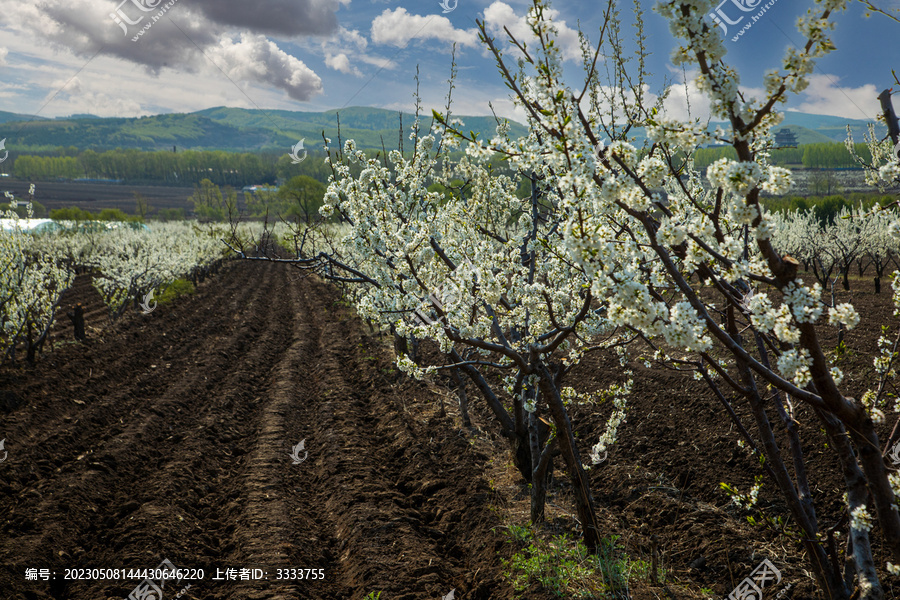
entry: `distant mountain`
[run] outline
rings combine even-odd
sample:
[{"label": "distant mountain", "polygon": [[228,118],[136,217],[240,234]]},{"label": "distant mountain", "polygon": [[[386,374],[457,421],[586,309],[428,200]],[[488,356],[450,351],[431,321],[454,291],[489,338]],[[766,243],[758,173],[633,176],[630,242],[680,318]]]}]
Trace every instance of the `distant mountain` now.
[{"label": "distant mountain", "polygon": [[[833,143],[837,141],[843,142],[843,139],[839,140],[835,140],[820,132],[801,126],[794,124],[787,126],[783,124],[773,128],[772,133],[776,134],[784,129],[788,129],[796,135],[798,145],[818,143]],[[860,137],[857,141],[863,141]],[[846,130],[843,135],[846,137]]]},{"label": "distant mountain", "polygon": [[[134,148],[144,150],[167,150],[176,145],[179,149],[245,151],[283,151],[304,138],[307,149],[322,147],[322,131],[335,148],[338,142],[338,116],[340,120],[340,136],[342,140],[353,138],[361,149],[396,148],[399,141],[401,119],[397,112],[383,109],[358,107],[320,112],[256,110],[219,107],[186,114],[166,114],[136,118],[98,118],[87,114],[58,119],[37,119],[27,123],[31,117],[0,112],[0,137],[8,137],[7,147],[19,151],[65,147],[100,150],[120,148]],[[484,137],[492,137],[497,124],[492,117],[459,116],[465,123],[465,130],[477,131]],[[402,114],[404,148],[409,148],[408,129],[414,122],[414,114]],[[420,117],[420,131],[427,132],[432,121],[430,114]],[[526,129],[518,123],[511,123],[512,135],[525,135]]]},{"label": "distant mountain", "polygon": [[[306,148],[314,151],[322,147],[322,133],[332,140],[332,148],[338,145],[338,117],[340,121],[341,140],[352,138],[364,149],[396,148],[399,142],[401,119],[396,111],[375,108],[357,107],[319,112],[272,110],[258,110],[218,107],[191,113],[164,114],[137,118],[104,118],[83,114],[63,118],[47,119],[0,111],[0,139],[7,138],[6,148],[15,153],[66,147],[100,150],[112,149],[169,150],[175,145],[179,149],[283,152],[304,138]],[[786,111],[784,122],[776,128],[789,127],[797,134],[799,144],[823,142],[844,142],[847,124],[851,126],[855,140],[861,142],[867,129],[867,121]],[[490,139],[497,125],[492,117],[462,116],[465,131],[474,131]],[[404,112],[402,119],[404,148],[409,148],[408,134],[415,117]],[[526,128],[519,123],[511,122],[512,136],[526,135]],[[421,116],[420,130],[426,133],[432,121],[430,114]],[[640,144],[646,136],[643,129],[635,128],[631,132]],[[878,136],[884,136],[885,126],[877,126]]]},{"label": "distant mountain", "polygon": [[[814,143],[805,141],[797,129],[801,128],[819,134],[829,139],[819,141],[844,142],[847,136],[847,126],[851,126],[854,142],[864,142],[863,134],[868,132],[868,120],[854,119],[824,115],[817,115],[792,111],[784,111],[785,118],[778,128],[787,126],[798,133],[798,143]],[[882,138],[886,133],[886,127],[882,124],[876,123],[876,134]]]},{"label": "distant mountain", "polygon": [[32,118],[31,116],[2,111],[0,111],[0,123],[3,123],[17,121],[26,121]]}]

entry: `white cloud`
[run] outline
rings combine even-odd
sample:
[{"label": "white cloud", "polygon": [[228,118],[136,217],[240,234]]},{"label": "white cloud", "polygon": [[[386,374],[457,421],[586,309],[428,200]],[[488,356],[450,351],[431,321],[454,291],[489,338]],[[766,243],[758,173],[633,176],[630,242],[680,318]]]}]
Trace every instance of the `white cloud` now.
[{"label": "white cloud", "polygon": [[815,114],[839,116],[854,119],[874,119],[881,111],[877,97],[880,92],[873,84],[867,84],[856,88],[838,86],[839,77],[832,75],[810,75],[809,80],[809,85],[801,95],[805,100],[790,109]]},{"label": "white cloud", "polygon": [[[330,35],[338,30],[335,12],[341,4],[338,0],[267,0],[264,11],[256,3],[243,0],[202,0],[178,1],[155,22],[150,21],[157,12],[144,12],[137,4],[162,9],[163,0],[95,0],[85,3],[74,3],[69,0],[43,0],[38,6],[31,0],[4,0],[0,24],[15,36],[58,50],[60,56],[70,52],[84,61],[93,56],[117,58],[143,67],[145,72],[154,75],[170,70],[221,77],[203,53],[224,59],[227,71],[244,80],[276,87],[295,100],[306,101],[322,91],[322,81],[308,66],[263,37],[266,32],[287,35]],[[239,41],[222,43],[223,38],[233,38],[236,26],[244,33]],[[153,23],[135,43],[132,39],[142,27]],[[111,15],[115,11],[122,27]],[[59,55],[50,60],[59,61]]]},{"label": "white cloud", "polygon": [[710,119],[711,115],[709,98],[699,90],[696,84],[696,72],[688,72],[686,85],[682,76],[682,81],[668,86],[668,94],[663,103],[662,113],[666,118],[687,121],[697,119],[704,121]]},{"label": "white cloud", "polygon": [[[484,14],[485,25],[489,33],[504,42],[508,37],[504,29],[508,29],[518,41],[530,44],[535,39],[526,17],[527,9],[520,17],[511,6],[503,2],[495,1],[485,9]],[[545,9],[545,15],[551,17],[558,32],[556,42],[561,50],[564,60],[581,61],[581,52],[577,30],[568,27],[565,20],[559,19],[560,11],[553,9]],[[517,57],[522,55],[516,47],[510,46]]]},{"label": "white cloud", "polygon": [[0,47],[0,66],[6,66],[7,64],[6,60],[8,53],[8,49],[3,47]]},{"label": "white cloud", "polygon": [[352,74],[358,76],[363,76],[362,72],[357,68],[351,65],[349,59],[345,53],[340,53],[335,55],[326,54],[325,62],[328,67],[343,73]]},{"label": "white cloud", "polygon": [[[851,119],[862,119],[873,120],[880,112],[880,105],[877,96],[880,91],[873,84],[866,84],[859,87],[842,87],[838,85],[839,77],[832,75],[809,75],[809,85],[800,95],[788,103],[788,110],[814,114],[844,117]],[[696,86],[696,70],[687,72],[688,83],[685,87],[680,71],[678,76],[683,81],[669,86],[669,94],[664,103],[664,114],[669,118],[685,120],[689,117],[703,120],[710,119],[709,100]],[[763,99],[765,89],[741,86],[741,91],[747,99],[754,98]],[[775,110],[785,110],[784,105],[778,105]]]},{"label": "white cloud", "polygon": [[371,38],[374,43],[391,45],[400,48],[405,47],[412,39],[436,39],[448,42],[455,42],[462,46],[478,47],[479,43],[476,30],[455,29],[448,18],[436,15],[422,16],[409,14],[405,8],[401,7],[394,10],[387,9],[373,21],[371,31]]},{"label": "white cloud", "polygon": [[[174,112],[191,112],[215,106],[225,106],[253,109],[259,106],[278,109],[296,110],[298,105],[280,90],[267,85],[255,87],[249,91],[252,101],[205,58],[199,71],[166,69],[157,75],[135,68],[133,64],[115,58],[99,56],[90,63],[89,67],[79,72],[87,60],[68,53],[58,53],[46,45],[35,44],[21,36],[10,36],[9,41],[10,56],[15,57],[10,66],[3,68],[5,81],[0,96],[0,110],[51,117],[85,113],[105,117],[132,117]],[[73,86],[56,94],[76,73],[79,77]]]},{"label": "white cloud", "polygon": [[367,54],[368,40],[357,30],[351,30],[341,27],[337,33],[321,43],[326,65],[334,70],[359,77],[365,76],[356,63],[363,63],[376,66],[382,69],[394,69],[398,66],[396,62],[392,60],[373,55]]},{"label": "white cloud", "polygon": [[285,91],[295,100],[305,101],[322,92],[322,79],[302,61],[284,52],[273,42],[258,34],[242,34],[240,43],[235,43],[229,38],[223,38],[218,46],[208,51],[209,57],[233,79],[265,83]]}]

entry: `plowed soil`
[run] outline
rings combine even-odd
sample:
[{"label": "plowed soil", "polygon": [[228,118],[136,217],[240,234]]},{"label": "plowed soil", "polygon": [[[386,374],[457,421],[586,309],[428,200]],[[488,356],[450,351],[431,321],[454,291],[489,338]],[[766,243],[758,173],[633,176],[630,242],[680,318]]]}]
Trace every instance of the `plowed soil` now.
[{"label": "plowed soil", "polygon": [[[86,305],[89,341],[74,344],[65,316],[54,332],[55,346],[32,367],[19,365],[0,368],[0,435],[9,457],[0,464],[0,599],[124,599],[143,579],[66,579],[70,569],[149,569],[167,559],[180,569],[205,569],[203,580],[168,582],[164,597],[188,599],[353,599],[381,590],[381,600],[435,600],[455,591],[455,600],[515,598],[502,561],[524,546],[511,543],[504,526],[527,524],[528,496],[484,404],[469,384],[473,429],[462,429],[459,410],[441,379],[421,383],[397,374],[384,338],[371,332],[340,299],[339,289],[280,265],[235,261],[191,295],[108,326],[102,304],[84,275],[62,300],[65,308],[77,301]],[[746,493],[761,470],[749,453],[736,447],[737,435],[721,407],[705,387],[682,376],[634,365],[635,390],[618,445],[589,473],[601,523],[633,560],[650,561],[650,536],[658,536],[664,586],[633,576],[631,598],[722,598],[766,557],[783,572],[780,587],[766,590],[766,599],[790,585],[782,598],[815,598],[801,547],[771,527],[751,525],[718,486],[724,480]],[[873,297],[870,284],[857,282],[852,295],[864,320],[847,338],[846,368],[853,392],[864,390],[879,325],[892,322],[889,291]],[[832,455],[818,442],[807,448],[821,521],[830,525],[840,519],[841,503],[826,503],[841,486]],[[557,466],[548,499],[546,533],[578,533],[568,482]],[[588,392],[623,379],[614,356],[589,357],[567,383]],[[583,457],[602,430],[612,408],[603,404],[572,409]],[[765,480],[759,505],[772,518],[788,515],[771,482]],[[215,580],[216,571],[261,568],[266,580]],[[278,580],[290,569],[322,569],[322,579]],[[557,597],[535,583],[517,597],[533,600]],[[50,570],[51,581],[25,579],[29,568]],[[886,597],[895,597],[897,581],[885,577]]]},{"label": "plowed soil", "polygon": [[[205,568],[205,580],[194,582],[182,598],[358,599],[375,590],[392,599],[440,598],[455,588],[464,599],[507,597],[510,589],[499,578],[500,523],[479,468],[484,460],[437,410],[433,395],[423,384],[398,377],[380,343],[366,335],[332,286],[297,276],[282,265],[238,263],[193,295],[146,315],[135,314],[113,329],[89,329],[89,342],[63,346],[42,357],[35,368],[5,368],[0,376],[4,404],[1,429],[9,456],[0,466],[0,565],[0,598],[123,599],[143,580],[64,580],[66,568],[155,568],[166,558],[179,568]],[[216,568],[261,568],[269,575],[266,581],[212,581]],[[103,323],[104,315],[88,284],[80,280],[73,293],[88,306],[88,323]],[[278,568],[323,569],[324,580],[277,581]],[[51,569],[54,581],[25,581],[26,568]],[[291,457],[292,447],[305,440],[298,465]],[[180,590],[166,587],[167,600]]]}]

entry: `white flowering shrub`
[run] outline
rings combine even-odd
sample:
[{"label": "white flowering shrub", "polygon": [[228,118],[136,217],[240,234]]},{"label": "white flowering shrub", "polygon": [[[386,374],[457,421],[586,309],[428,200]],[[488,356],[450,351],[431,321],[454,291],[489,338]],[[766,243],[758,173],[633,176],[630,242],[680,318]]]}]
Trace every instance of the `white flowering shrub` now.
[{"label": "white flowering shrub", "polygon": [[[855,530],[852,558],[858,584],[865,598],[880,598],[883,593],[874,565],[869,535],[880,535],[889,558],[900,563],[900,519],[875,428],[879,399],[868,405],[841,392],[842,374],[824,353],[820,340],[822,327],[849,328],[859,321],[851,306],[823,302],[823,284],[807,285],[799,275],[800,260],[808,261],[824,281],[845,268],[862,249],[861,222],[851,218],[835,226],[827,247],[803,257],[809,234],[789,233],[782,247],[777,224],[784,219],[766,212],[759,199],[762,190],[783,194],[792,185],[789,171],[768,164],[772,127],[782,120],[775,108],[806,87],[817,59],[832,51],[833,14],[844,8],[843,0],[816,1],[796,25],[807,42],[787,50],[781,68],[764,72],[765,90],[759,99],[740,91],[738,74],[728,65],[719,31],[704,18],[716,5],[708,0],[661,0],[655,7],[682,43],[672,56],[674,64],[687,63],[698,70],[696,86],[708,96],[713,115],[730,125],[709,133],[703,124],[668,121],[649,107],[634,111],[631,126],[645,126],[650,141],[640,149],[601,126],[609,121],[599,103],[583,101],[598,85],[594,66],[586,60],[586,80],[571,87],[565,82],[555,28],[546,16],[545,2],[535,0],[528,18],[534,38],[518,71],[507,66],[503,54],[482,26],[482,34],[529,125],[531,136],[514,141],[498,135],[488,144],[457,131],[480,154],[496,150],[517,172],[538,174],[552,191],[564,220],[561,250],[590,277],[590,292],[606,304],[608,324],[635,333],[642,344],[649,345],[657,363],[705,379],[722,403],[745,402],[754,422],[750,429],[729,409],[747,443],[765,456],[764,468],[786,502],[806,544],[811,569],[826,598],[849,598],[851,590],[822,540],[807,477],[799,424],[793,418],[793,402],[803,402],[814,410],[846,475],[851,507],[866,504],[879,530]],[[721,159],[709,167],[704,187],[688,158],[697,146],[715,141],[733,146],[738,160]],[[878,166],[879,177],[892,176],[894,166]],[[774,428],[787,428],[789,435],[776,439]],[[729,401],[721,387],[732,390],[736,399]]]},{"label": "white flowering shrub", "polygon": [[85,260],[91,266],[97,269],[93,284],[103,298],[113,318],[120,316],[129,305],[137,305],[151,291],[180,278],[193,277],[199,272],[204,272],[222,259],[225,249],[219,240],[225,233],[224,229],[208,225],[206,230],[194,225],[183,223],[156,224],[149,230],[126,227],[109,230],[98,237],[90,255]]},{"label": "white flowering shrub", "polygon": [[[776,108],[807,87],[817,59],[832,51],[833,14],[845,8],[845,0],[817,0],[796,24],[806,42],[787,50],[780,68],[766,71],[760,99],[741,91],[738,73],[728,65],[720,31],[705,18],[715,7],[713,0],[661,0],[655,8],[681,43],[671,60],[697,70],[696,86],[708,97],[713,116],[730,124],[710,132],[704,122],[675,122],[644,103],[643,78],[617,75],[615,95],[628,100],[615,108],[601,101],[608,92],[599,79],[595,53],[584,43],[585,80],[572,87],[564,81],[562,55],[545,1],[533,0],[527,19],[532,40],[511,40],[522,56],[513,67],[481,22],[480,32],[529,127],[529,135],[513,140],[503,125],[489,141],[467,132],[443,114],[440,147],[433,136],[412,136],[416,150],[408,158],[395,151],[380,160],[365,157],[351,141],[344,145],[322,208],[323,216],[340,215],[351,229],[338,246],[299,258],[302,265],[353,286],[350,292],[361,315],[404,336],[435,340],[448,363],[423,366],[406,354],[397,359],[402,369],[416,376],[443,368],[462,368],[480,390],[503,428],[521,441],[526,430],[535,474],[557,439],[576,487],[579,516],[589,545],[595,526],[589,493],[559,387],[568,365],[555,358],[560,351],[577,357],[597,344],[648,357],[665,367],[705,381],[762,464],[789,509],[824,597],[848,599],[856,585],[865,599],[883,598],[869,536],[880,535],[885,554],[900,564],[900,517],[876,430],[888,386],[880,386],[868,404],[841,392],[842,373],[821,348],[821,328],[851,328],[860,320],[852,306],[822,301],[825,283],[861,251],[859,223],[837,226],[827,245],[811,253],[807,244],[822,228],[807,215],[779,216],[767,212],[760,201],[760,192],[785,193],[793,185],[790,171],[768,164],[772,128],[782,120]],[[841,465],[853,518],[852,583],[837,566],[846,557],[830,556],[813,501],[801,435],[817,435],[822,428]],[[733,146],[738,160],[720,159],[702,174],[693,169],[692,152],[710,141]],[[515,196],[516,181],[489,168],[489,160],[499,153],[510,170],[530,179],[535,192],[529,200]],[[480,372],[487,369],[504,372],[512,416]],[[541,450],[535,418],[546,406],[557,436]],[[793,417],[795,402],[806,404],[819,421],[805,429]],[[881,356],[880,373],[891,377],[897,341]],[[798,275],[801,260],[818,272],[822,282],[809,285]],[[617,74],[627,69],[615,40],[602,56],[616,61]],[[628,133],[632,127],[645,127],[649,141],[639,148]],[[615,433],[625,412],[618,406],[606,429]],[[745,424],[731,405],[742,402],[753,423]],[[465,158],[452,163],[442,152],[459,147]],[[592,452],[598,460],[607,443],[602,438]],[[900,281],[894,288],[900,308]]]},{"label": "white flowering shrub", "polygon": [[876,187],[882,191],[900,186],[900,157],[898,157],[898,147],[900,143],[890,137],[880,139],[876,136],[874,123],[869,123],[868,131],[864,136],[864,140],[870,152],[872,158],[871,162],[867,162],[856,154],[853,137],[848,125],[845,144],[851,155],[865,170],[865,179],[867,184]]},{"label": "white flowering shrub", "polygon": [[[519,198],[516,179],[495,172],[489,162],[493,154],[478,140],[467,143],[464,157],[455,163],[445,153],[455,143],[449,132],[436,125],[445,146],[437,146],[434,135],[412,135],[416,153],[406,158],[396,151],[389,153],[389,165],[365,156],[348,140],[341,155],[344,160],[333,163],[334,173],[321,210],[323,215],[340,214],[349,226],[346,235],[328,257],[328,273],[337,279],[363,284],[350,289],[360,315],[403,338],[435,341],[447,361],[424,366],[403,352],[398,357],[399,368],[417,377],[441,370],[460,368],[481,391],[498,420],[502,432],[515,441],[517,465],[533,488],[532,516],[536,521],[542,511],[545,473],[558,444],[579,494],[579,514],[588,523],[594,522],[593,505],[567,413],[571,392],[561,393],[560,381],[588,349],[612,347],[620,341],[608,310],[595,303],[587,271],[562,252],[566,214],[553,194],[544,194],[542,176],[532,175],[532,195]],[[614,443],[619,425],[624,421],[626,386],[615,390],[614,410],[604,435],[591,453],[595,459]],[[483,373],[491,371],[507,372],[505,391],[514,408],[509,413]],[[556,437],[542,444],[538,439],[538,415],[547,414],[555,425]],[[680,334],[688,344],[695,332],[687,327]],[[585,541],[590,545],[598,532],[589,527]],[[495,141],[502,140],[507,128],[500,125]],[[438,183],[442,191],[428,190]],[[592,342],[602,335],[603,343]]]},{"label": "white flowering shrub", "polygon": [[[73,271],[53,256],[40,252],[35,236],[22,230],[15,210],[19,201],[7,192],[12,210],[0,214],[0,218],[7,219],[8,226],[0,228],[0,364],[9,358],[14,359],[17,346],[21,344],[25,347],[27,361],[34,362],[35,351],[41,348],[53,322],[60,295],[70,286],[74,278]],[[31,199],[27,204],[29,217],[31,214]],[[34,194],[34,185],[30,190],[30,199]]]}]

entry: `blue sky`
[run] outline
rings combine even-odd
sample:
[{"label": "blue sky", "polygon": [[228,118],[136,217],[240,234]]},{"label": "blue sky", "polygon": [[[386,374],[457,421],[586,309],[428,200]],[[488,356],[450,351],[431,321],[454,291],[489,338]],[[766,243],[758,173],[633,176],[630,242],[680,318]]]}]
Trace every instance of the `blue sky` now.
[{"label": "blue sky", "polygon": [[[506,26],[516,33],[524,32],[524,17],[531,2],[458,0],[446,14],[437,0],[416,3],[377,0],[175,0],[159,20],[145,27],[167,0],[45,0],[38,6],[31,0],[4,0],[0,20],[0,110],[52,117],[88,113],[106,117],[130,117],[169,112],[188,112],[216,106],[313,111],[359,106],[412,110],[417,64],[425,111],[444,105],[453,41],[457,43],[458,80],[454,92],[454,113],[488,115],[490,102],[501,116],[518,117],[492,61],[476,38],[475,19],[484,19],[493,33]],[[877,94],[892,83],[891,68],[900,70],[900,23],[877,14],[865,19],[863,4],[853,1],[838,18],[833,38],[838,50],[820,61],[807,92],[791,99],[787,109],[859,119],[872,119],[878,112]],[[728,26],[726,59],[737,67],[747,92],[759,91],[765,70],[778,67],[787,46],[802,43],[793,23],[813,3],[799,0],[727,0],[720,8],[724,16],[738,24]],[[647,92],[658,95],[667,83],[675,85],[665,108],[672,117],[687,115],[686,88],[693,116],[706,116],[706,103],[691,85],[693,73],[672,67],[669,56],[675,43],[664,20],[651,10],[653,3],[641,0],[648,39],[648,69],[654,73]],[[570,83],[579,87],[580,61],[575,30],[579,27],[595,40],[604,5],[596,1],[570,0],[554,3]],[[623,3],[620,8],[625,24],[623,34],[632,42],[633,4]],[[900,10],[900,0],[871,0],[890,12]],[[767,3],[771,4],[736,41],[730,41]]]}]

